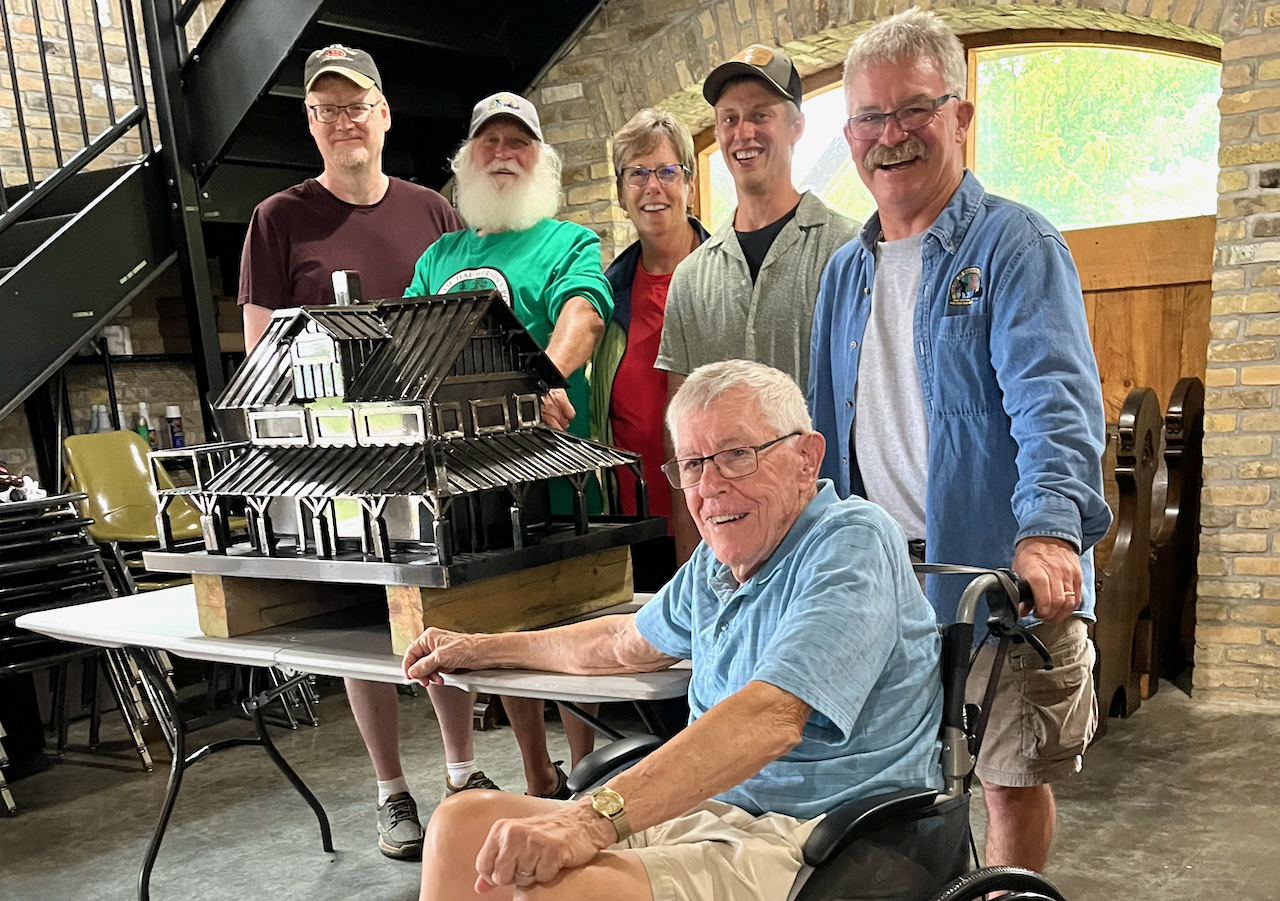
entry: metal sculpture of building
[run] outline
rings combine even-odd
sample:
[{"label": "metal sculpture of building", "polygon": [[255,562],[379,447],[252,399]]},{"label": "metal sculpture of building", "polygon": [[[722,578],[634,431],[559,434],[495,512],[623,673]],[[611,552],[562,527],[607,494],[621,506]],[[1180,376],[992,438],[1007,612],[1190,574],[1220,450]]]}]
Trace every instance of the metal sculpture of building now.
[{"label": "metal sculpture of building", "polygon": [[[180,496],[199,508],[203,528],[204,552],[148,555],[164,569],[284,578],[333,578],[440,587],[649,538],[661,532],[661,520],[648,519],[646,492],[638,456],[541,424],[542,396],[566,381],[495,291],[276,311],[260,341],[214,405],[221,419],[243,417],[247,440],[154,452],[153,473],[184,456],[195,471],[195,485],[160,491],[159,529],[164,550],[174,551],[166,510]],[[586,485],[597,470],[627,465],[637,477],[637,518],[588,516]],[[556,478],[572,486],[573,518],[552,517],[548,489]],[[248,539],[233,543],[228,527],[229,514],[243,503]]]}]

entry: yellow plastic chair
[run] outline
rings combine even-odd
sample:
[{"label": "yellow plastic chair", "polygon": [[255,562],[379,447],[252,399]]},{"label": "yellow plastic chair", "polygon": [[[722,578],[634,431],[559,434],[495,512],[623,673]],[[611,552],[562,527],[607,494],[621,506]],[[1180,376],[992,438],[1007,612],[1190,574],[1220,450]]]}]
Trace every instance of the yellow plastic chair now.
[{"label": "yellow plastic chair", "polygon": [[[156,522],[158,498],[150,479],[147,455],[150,449],[148,442],[133,431],[115,431],[69,436],[63,442],[70,488],[88,496],[80,505],[83,515],[95,520],[88,528],[90,536],[104,548],[104,558],[121,562],[138,590],[151,590],[189,583],[189,577],[147,571],[140,552],[158,547],[159,537]],[[202,535],[198,510],[180,495],[171,501],[168,510],[174,539],[179,542],[200,539]],[[162,471],[159,475],[161,488],[173,488],[171,480]]]},{"label": "yellow plastic chair", "polygon": [[[139,434],[128,430],[69,436],[63,442],[72,489],[88,495],[82,504],[84,514],[94,520],[88,532],[99,543],[121,542],[156,544],[159,538],[155,519],[158,511],[158,497],[150,479],[147,457],[150,447]],[[201,534],[198,510],[180,495],[174,498],[168,508],[174,539],[180,541],[199,538]],[[164,472],[159,472],[160,489],[175,487]]]}]

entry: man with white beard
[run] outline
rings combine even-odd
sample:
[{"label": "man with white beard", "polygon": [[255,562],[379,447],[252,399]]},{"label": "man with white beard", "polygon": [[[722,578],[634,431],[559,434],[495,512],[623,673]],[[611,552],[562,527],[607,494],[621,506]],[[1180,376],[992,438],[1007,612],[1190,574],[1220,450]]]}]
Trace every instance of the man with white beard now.
[{"label": "man with white beard", "polygon": [[[598,235],[581,225],[554,219],[561,200],[561,163],[554,149],[544,142],[537,111],[528,99],[503,91],[482,100],[474,107],[467,138],[450,163],[456,179],[456,205],[468,228],[442,237],[428,248],[418,262],[406,296],[436,295],[495,288],[568,382],[568,390],[555,389],[543,405],[543,418],[549,425],[589,438],[589,393],[584,369],[613,314],[613,293],[602,271]],[[495,787],[475,765],[471,728],[472,704],[467,692],[434,684],[428,688],[440,722],[448,770],[445,796],[467,789]],[[567,798],[566,777],[546,753],[542,700],[502,698],[522,750],[528,795]],[[563,716],[574,765],[592,748],[591,730],[574,717]],[[572,513],[572,500],[566,485],[552,485],[552,512]],[[598,505],[598,487],[592,481],[593,502]]]},{"label": "man with white beard", "polygon": [[495,287],[569,382],[567,396],[558,390],[544,407],[544,417],[550,425],[583,436],[589,436],[589,397],[584,369],[613,312],[612,292],[602,273],[598,235],[581,225],[553,219],[561,202],[560,161],[554,149],[544,142],[536,109],[527,99],[505,92],[484,99],[474,107],[468,137],[451,162],[456,181],[456,205],[468,228],[430,246],[418,262],[407,297]]}]

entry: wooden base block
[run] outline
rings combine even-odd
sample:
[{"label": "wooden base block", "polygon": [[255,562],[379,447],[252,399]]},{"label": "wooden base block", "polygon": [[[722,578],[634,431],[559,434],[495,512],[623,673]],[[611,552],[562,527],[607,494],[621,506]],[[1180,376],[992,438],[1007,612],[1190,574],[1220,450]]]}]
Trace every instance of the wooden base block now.
[{"label": "wooden base block", "polygon": [[196,573],[191,577],[195,588],[200,628],[205,635],[216,637],[233,637],[339,610],[379,599],[381,587],[373,586],[232,577]]},{"label": "wooden base block", "polygon": [[448,589],[431,589],[408,586],[386,586],[391,625],[393,652],[399,654],[428,626],[458,631],[511,631],[538,628],[632,600],[633,590],[629,547],[622,546]]}]

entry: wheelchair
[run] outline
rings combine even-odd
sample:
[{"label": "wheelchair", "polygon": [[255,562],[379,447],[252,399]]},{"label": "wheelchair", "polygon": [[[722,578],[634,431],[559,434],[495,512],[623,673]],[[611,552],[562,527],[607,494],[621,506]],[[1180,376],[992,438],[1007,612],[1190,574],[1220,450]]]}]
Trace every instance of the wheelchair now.
[{"label": "wheelchair", "polygon": [[[1047,649],[1018,623],[1019,602],[1031,600],[1029,586],[1009,571],[933,564],[915,564],[916,573],[972,576],[960,600],[955,622],[941,629],[942,649],[943,710],[941,730],[943,789],[909,788],[850,802],[830,811],[811,834],[804,847],[805,869],[798,878],[787,901],[979,901],[992,893],[1003,893],[1003,901],[1067,901],[1054,885],[1036,872],[1010,867],[980,867],[969,821],[970,789],[986,719],[979,705],[965,705],[965,688],[973,653],[974,621],[980,600],[986,598],[991,613],[987,626],[1000,643],[992,665],[991,684],[997,681],[1009,642],[1027,641],[1040,655],[1047,670],[1052,665]],[[617,775],[657,747],[665,740],[655,735],[622,737],[582,758],[567,782],[575,797]]]}]

